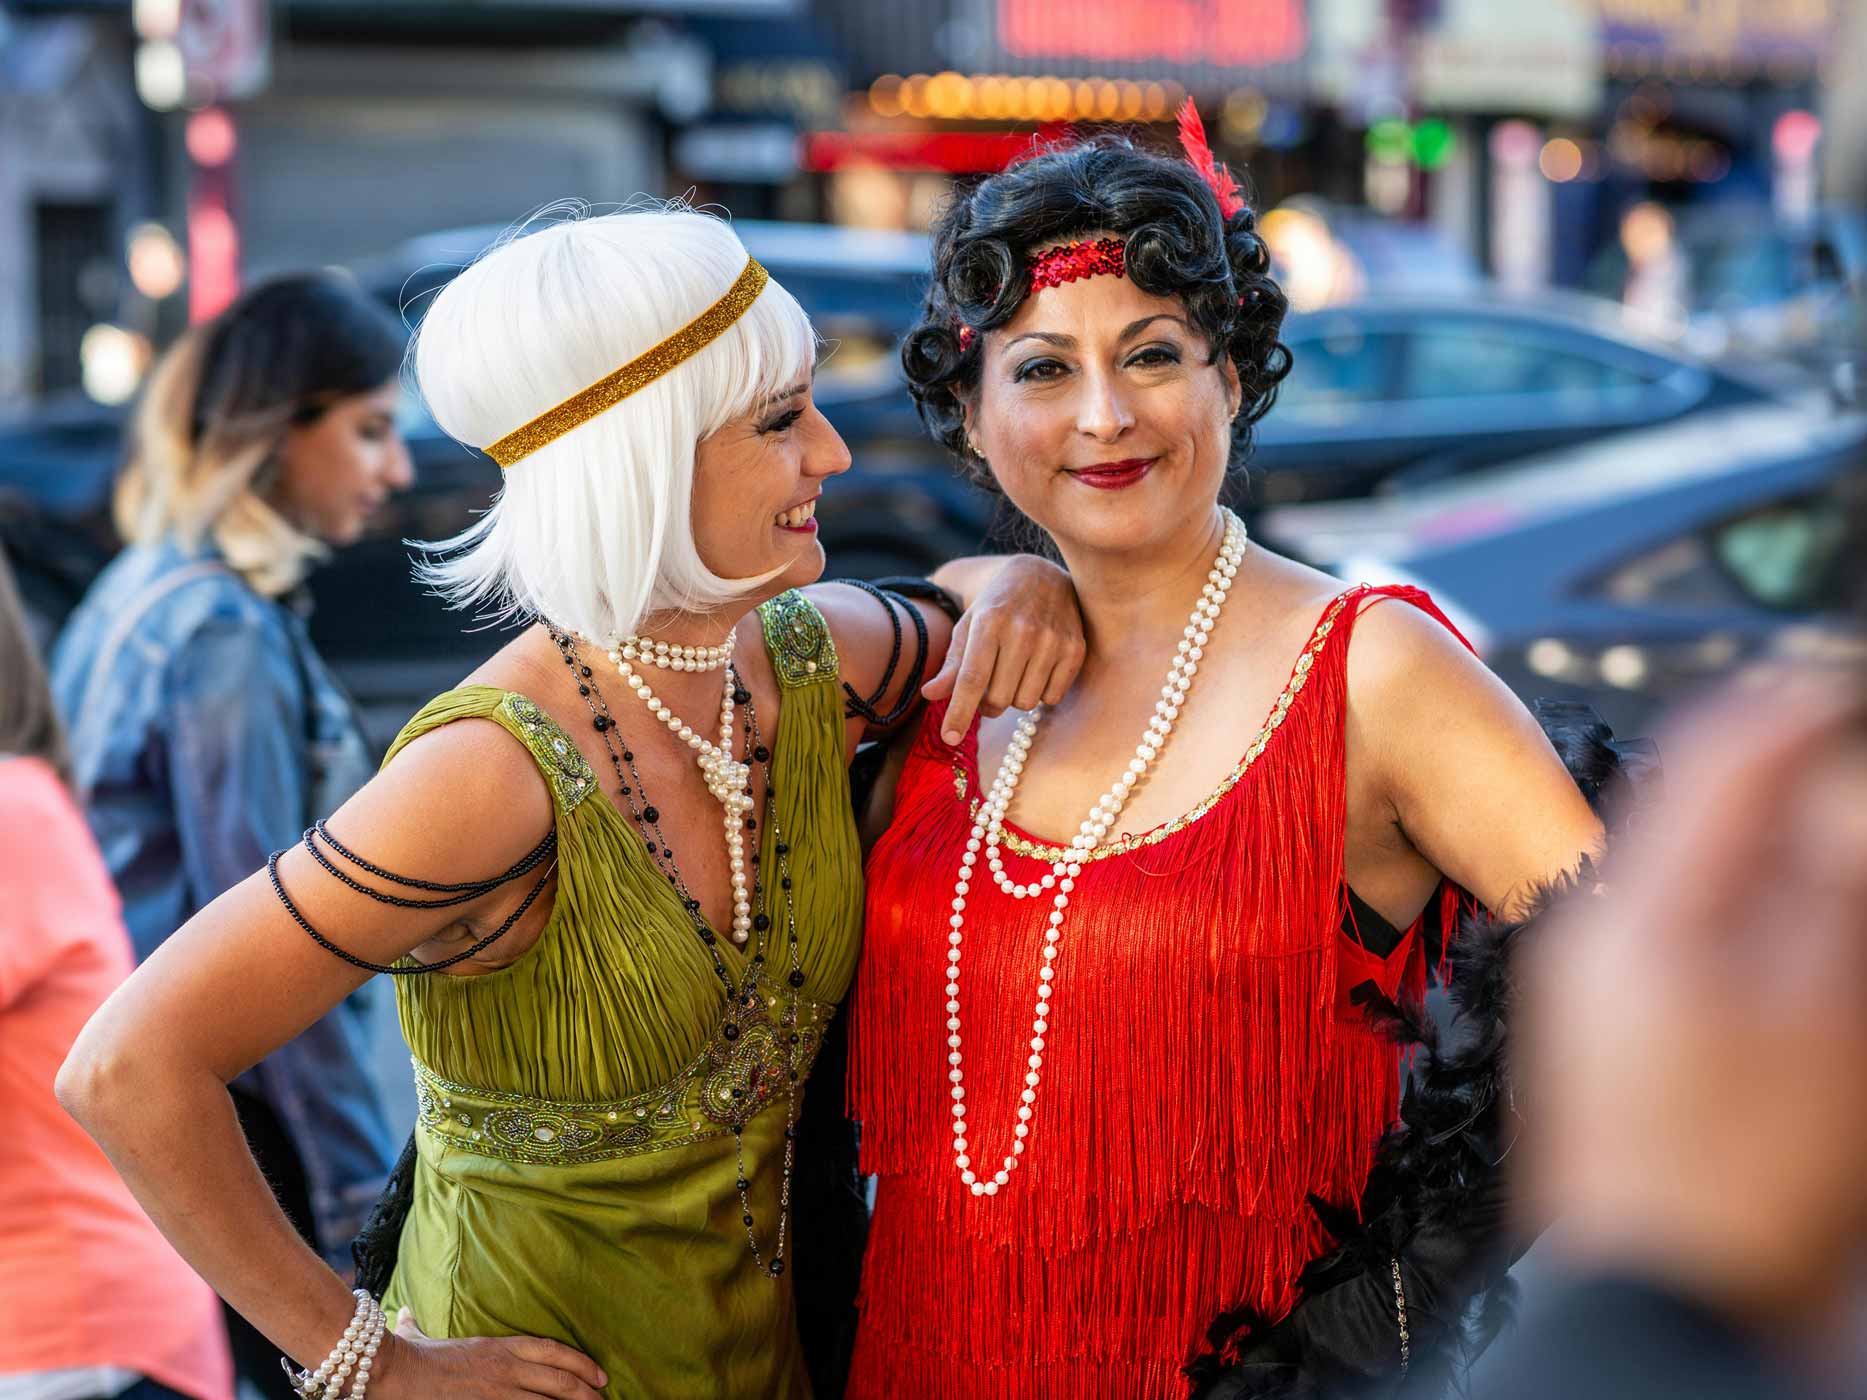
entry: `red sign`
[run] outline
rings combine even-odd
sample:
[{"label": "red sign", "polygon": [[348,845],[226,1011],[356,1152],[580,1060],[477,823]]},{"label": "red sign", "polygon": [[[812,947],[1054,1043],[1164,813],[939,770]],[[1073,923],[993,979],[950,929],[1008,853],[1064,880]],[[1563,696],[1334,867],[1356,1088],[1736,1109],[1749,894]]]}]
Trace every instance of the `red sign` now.
[{"label": "red sign", "polygon": [[1069,127],[1046,125],[1036,133],[912,132],[816,132],[806,137],[803,164],[810,171],[831,171],[851,166],[877,166],[890,169],[955,173],[996,172],[1046,146],[1069,138]]},{"label": "red sign", "polygon": [[1308,40],[1304,0],[998,0],[999,41],[1008,54],[1035,59],[1086,59],[1109,63],[1155,61],[1223,67],[1260,67],[1292,62],[1303,57]]}]

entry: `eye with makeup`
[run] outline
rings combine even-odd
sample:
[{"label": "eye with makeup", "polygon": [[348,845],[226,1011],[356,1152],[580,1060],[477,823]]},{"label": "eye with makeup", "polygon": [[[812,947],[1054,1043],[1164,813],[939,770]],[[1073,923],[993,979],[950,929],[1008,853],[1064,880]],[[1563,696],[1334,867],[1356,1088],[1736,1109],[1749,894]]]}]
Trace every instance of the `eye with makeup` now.
[{"label": "eye with makeup", "polygon": [[796,425],[804,415],[804,409],[796,408],[787,411],[759,427],[757,431],[762,435],[766,435],[785,432]]},{"label": "eye with makeup", "polygon": [[1034,358],[1020,364],[1014,368],[1012,376],[1014,382],[1019,383],[1050,380],[1061,376],[1067,368],[1052,358]]},{"label": "eye with makeup", "polygon": [[1182,357],[1178,348],[1170,344],[1163,343],[1147,346],[1138,351],[1125,362],[1128,367],[1143,368],[1157,368],[1180,364]]},{"label": "eye with makeup", "polygon": [[[1166,367],[1179,364],[1182,358],[1179,349],[1169,344],[1154,344],[1135,352],[1122,361],[1123,367],[1149,369]],[[1039,357],[1024,362],[1015,367],[1012,375],[1014,382],[1023,383],[1028,381],[1043,382],[1057,379],[1067,372],[1067,367],[1053,358]]]}]

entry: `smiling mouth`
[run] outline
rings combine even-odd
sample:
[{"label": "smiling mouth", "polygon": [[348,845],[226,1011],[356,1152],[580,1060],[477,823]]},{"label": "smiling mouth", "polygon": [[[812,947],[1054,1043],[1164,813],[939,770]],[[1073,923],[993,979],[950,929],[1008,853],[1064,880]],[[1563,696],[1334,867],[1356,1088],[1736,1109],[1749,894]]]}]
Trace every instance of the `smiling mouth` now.
[{"label": "smiling mouth", "polygon": [[811,500],[777,514],[774,518],[774,524],[779,528],[794,531],[811,531],[816,528],[814,519],[816,507],[816,497]]},{"label": "smiling mouth", "polygon": [[1136,458],[1070,470],[1067,474],[1081,483],[1099,489],[1119,489],[1139,482],[1149,473],[1158,459],[1144,459]]}]

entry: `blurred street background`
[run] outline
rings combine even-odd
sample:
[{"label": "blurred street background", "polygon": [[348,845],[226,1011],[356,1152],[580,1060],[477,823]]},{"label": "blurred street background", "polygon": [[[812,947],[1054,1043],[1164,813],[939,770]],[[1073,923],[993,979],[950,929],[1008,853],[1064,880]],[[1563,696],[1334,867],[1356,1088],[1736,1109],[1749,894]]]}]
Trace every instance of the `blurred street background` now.
[{"label": "blurred street background", "polygon": [[[434,290],[515,220],[552,201],[685,195],[729,210],[750,249],[803,303],[832,342],[818,395],[856,459],[818,511],[833,576],[919,572],[999,536],[991,500],[961,482],[920,430],[893,354],[927,276],[926,224],[950,190],[1050,140],[1108,127],[1165,147],[1183,97],[1195,97],[1220,155],[1249,180],[1294,311],[1285,334],[1296,361],[1237,500],[1260,538],[1349,578],[1423,583],[1521,695],[1591,701],[1624,733],[1646,731],[1665,703],[1759,653],[1822,646],[1815,618],[1838,599],[1845,502],[1867,445],[1857,404],[1867,222],[1867,87],[1833,80],[1867,68],[1867,6],[1834,0],[763,0],[11,0],[0,8],[0,535],[45,645],[115,549],[107,507],[126,417],[155,353],[261,276],[340,265],[413,327]],[[439,433],[411,398],[402,417],[419,480],[311,582],[313,639],[358,700],[379,748],[426,697],[451,685],[500,643],[416,589],[405,542],[457,532],[497,489],[497,468]],[[386,1027],[383,1073],[406,1100],[405,1062]]]}]

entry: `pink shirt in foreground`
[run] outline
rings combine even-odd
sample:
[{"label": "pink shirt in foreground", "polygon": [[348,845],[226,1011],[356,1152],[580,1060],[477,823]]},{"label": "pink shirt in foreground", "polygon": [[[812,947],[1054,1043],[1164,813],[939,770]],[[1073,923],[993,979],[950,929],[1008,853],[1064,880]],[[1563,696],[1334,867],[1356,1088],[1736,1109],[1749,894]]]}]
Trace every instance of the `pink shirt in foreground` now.
[{"label": "pink shirt in foreground", "polygon": [[55,1100],[55,1075],[86,1020],[131,971],[131,953],[114,888],[81,814],[54,772],[38,759],[0,759],[0,1121],[6,1124],[6,1150],[0,1153],[0,1234],[8,1263],[0,1274],[0,1375],[110,1365],[123,1367],[198,1400],[233,1400],[232,1372],[218,1301],[151,1224],[101,1151]]}]

